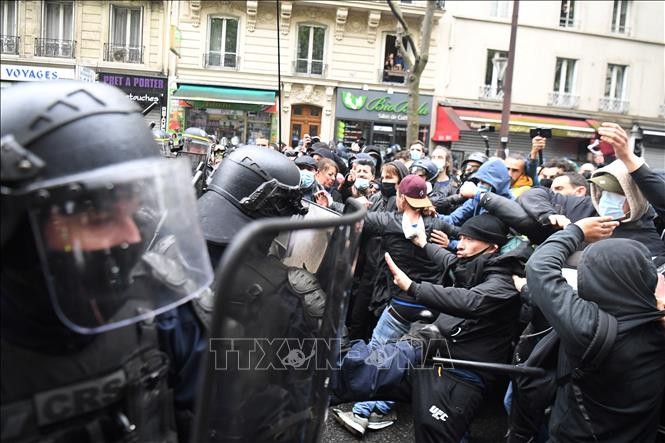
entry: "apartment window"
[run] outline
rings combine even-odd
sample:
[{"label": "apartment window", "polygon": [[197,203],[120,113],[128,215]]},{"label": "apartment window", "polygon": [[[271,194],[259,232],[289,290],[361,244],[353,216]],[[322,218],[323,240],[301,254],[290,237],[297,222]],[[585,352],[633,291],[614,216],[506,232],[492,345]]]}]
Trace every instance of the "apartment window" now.
[{"label": "apartment window", "polygon": [[0,32],[1,54],[18,54],[18,44],[19,38],[17,35],[16,25],[17,21],[16,16],[16,2],[10,1],[7,1],[0,3]]},{"label": "apartment window", "polygon": [[237,52],[238,30],[239,20],[234,18],[210,17],[209,50],[206,65],[233,68],[237,68]]},{"label": "apartment window", "polygon": [[[384,65],[382,71],[382,81],[385,82],[403,83],[405,82],[408,66],[403,58],[400,54],[397,48],[397,36],[388,34],[386,38],[384,50]],[[402,39],[402,45],[404,48],[408,48],[406,39]]]},{"label": "apartment window", "polygon": [[130,63],[142,63],[143,48],[142,47],[142,8],[130,8],[126,7],[112,6],[111,11],[110,44],[107,47],[106,56],[106,60]]},{"label": "apartment window", "polygon": [[605,97],[611,99],[624,100],[626,87],[626,80],[627,66],[610,64],[609,63],[606,78],[605,93]]},{"label": "apartment window", "polygon": [[575,4],[575,0],[562,0],[561,3],[560,17],[560,21],[559,25],[562,27],[570,27],[574,26]]},{"label": "apartment window", "polygon": [[498,18],[508,18],[510,11],[510,6],[511,2],[504,0],[497,0],[491,1],[490,8],[490,16]]},{"label": "apartment window", "polygon": [[508,59],[508,51],[493,50],[491,49],[487,51],[486,68],[485,82],[480,88],[480,98],[487,99],[501,99],[503,96],[503,81]]},{"label": "apartment window", "polygon": [[307,25],[299,25],[298,32],[297,54],[296,61],[295,72],[308,74],[323,75],[324,67],[323,59],[324,57],[325,33],[325,28],[319,26]]},{"label": "apartment window", "polygon": [[576,72],[577,64],[577,60],[571,59],[557,58],[554,85],[554,92],[570,94],[574,93],[575,85]]},{"label": "apartment window", "polygon": [[44,2],[43,11],[42,38],[35,39],[35,55],[39,56],[73,58],[74,57],[75,43],[73,40],[73,11],[74,5],[72,1],[56,1],[50,0]]},{"label": "apartment window", "polygon": [[66,40],[70,41],[73,40],[73,1],[47,1],[45,4],[45,15],[43,36],[48,39],[62,41]]},{"label": "apartment window", "polygon": [[621,33],[628,33],[628,25],[630,10],[630,0],[614,0],[613,12],[612,19],[612,32]]}]

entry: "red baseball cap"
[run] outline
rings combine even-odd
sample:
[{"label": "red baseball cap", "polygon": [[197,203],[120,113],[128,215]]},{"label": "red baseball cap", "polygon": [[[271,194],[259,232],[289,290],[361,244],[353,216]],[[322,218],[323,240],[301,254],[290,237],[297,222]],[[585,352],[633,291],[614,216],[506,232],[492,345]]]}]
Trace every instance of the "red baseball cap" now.
[{"label": "red baseball cap", "polygon": [[430,200],[427,196],[427,185],[424,179],[416,175],[411,174],[404,177],[399,184],[399,191],[406,199],[409,204],[414,208],[424,208],[433,206]]}]

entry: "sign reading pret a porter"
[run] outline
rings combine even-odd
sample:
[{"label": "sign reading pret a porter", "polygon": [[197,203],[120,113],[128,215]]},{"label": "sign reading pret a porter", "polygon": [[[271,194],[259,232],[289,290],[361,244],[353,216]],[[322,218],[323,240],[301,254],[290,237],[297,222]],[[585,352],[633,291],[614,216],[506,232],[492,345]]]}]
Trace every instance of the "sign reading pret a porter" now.
[{"label": "sign reading pret a porter", "polygon": [[125,92],[130,100],[136,101],[141,107],[145,109],[154,102],[158,103],[154,109],[158,110],[162,107],[167,105],[167,77],[162,77],[140,76],[112,73],[99,72],[98,79],[99,83],[106,83],[117,87]]},{"label": "sign reading pret a porter", "polygon": [[0,79],[10,81],[40,81],[66,79],[72,79],[76,78],[76,73],[75,69],[39,66],[0,64]]},{"label": "sign reading pret a porter", "polygon": [[[408,95],[401,93],[388,94],[382,91],[368,91],[357,89],[337,89],[336,118],[373,121],[400,122],[406,123],[408,106]],[[431,120],[432,96],[421,95],[418,110],[420,124],[429,125]]]}]

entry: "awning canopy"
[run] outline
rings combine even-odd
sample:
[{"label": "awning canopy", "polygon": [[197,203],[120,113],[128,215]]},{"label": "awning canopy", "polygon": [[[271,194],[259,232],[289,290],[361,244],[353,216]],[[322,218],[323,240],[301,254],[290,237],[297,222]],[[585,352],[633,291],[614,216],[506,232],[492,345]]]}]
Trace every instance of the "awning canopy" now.
[{"label": "awning canopy", "polygon": [[173,95],[173,97],[182,100],[216,102],[250,104],[270,106],[275,104],[275,92],[271,91],[246,89],[237,89],[209,86],[187,85],[181,85]]},{"label": "awning canopy", "polygon": [[[542,115],[511,113],[509,118],[510,132],[528,132],[532,128],[551,128],[554,136],[563,137],[590,138],[594,136],[595,130],[587,120],[558,117]],[[467,122],[472,129],[476,129],[485,124],[492,124],[497,126],[497,132],[500,128],[501,118],[501,112],[470,109],[455,108],[454,110],[461,120]]]},{"label": "awning canopy", "polygon": [[470,130],[467,124],[462,120],[458,116],[452,108],[439,105],[437,109],[436,128],[431,140],[441,142],[448,142],[459,141],[460,134],[460,130]]}]

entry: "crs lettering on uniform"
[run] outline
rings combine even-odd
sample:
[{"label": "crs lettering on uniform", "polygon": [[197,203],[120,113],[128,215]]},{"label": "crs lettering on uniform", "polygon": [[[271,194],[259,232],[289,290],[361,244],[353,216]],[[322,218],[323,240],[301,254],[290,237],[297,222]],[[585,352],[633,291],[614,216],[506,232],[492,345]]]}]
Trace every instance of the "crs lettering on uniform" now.
[{"label": "crs lettering on uniform", "polygon": [[120,398],[122,390],[126,382],[126,377],[123,370],[119,370],[103,377],[39,393],[34,396],[34,401],[38,424],[41,426],[57,422],[86,413],[100,409],[116,401]]}]

